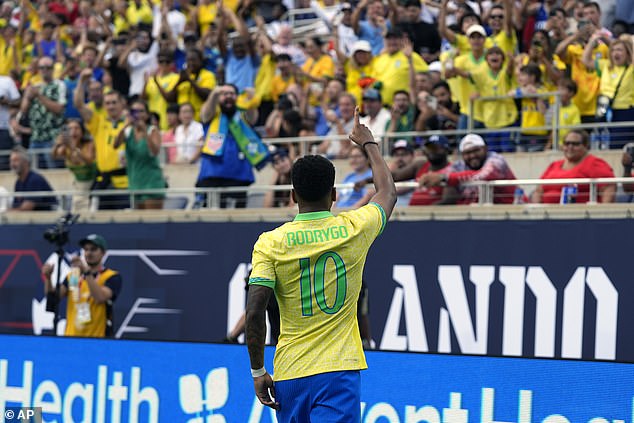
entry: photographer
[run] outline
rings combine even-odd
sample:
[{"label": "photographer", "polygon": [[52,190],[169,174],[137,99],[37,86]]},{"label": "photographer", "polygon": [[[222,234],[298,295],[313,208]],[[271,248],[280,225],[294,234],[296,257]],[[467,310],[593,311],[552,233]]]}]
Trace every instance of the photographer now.
[{"label": "photographer", "polygon": [[48,301],[59,301],[62,297],[67,297],[66,323],[65,336],[98,337],[110,337],[114,336],[113,325],[112,304],[120,293],[122,283],[122,279],[119,273],[111,269],[105,268],[102,263],[107,249],[106,241],[101,235],[91,234],[81,240],[78,244],[84,249],[84,260],[78,256],[73,257],[71,264],[72,268],[59,290],[60,298],[54,298],[55,289],[52,285],[51,278],[53,266],[47,263],[41,268],[45,281],[45,292]]}]

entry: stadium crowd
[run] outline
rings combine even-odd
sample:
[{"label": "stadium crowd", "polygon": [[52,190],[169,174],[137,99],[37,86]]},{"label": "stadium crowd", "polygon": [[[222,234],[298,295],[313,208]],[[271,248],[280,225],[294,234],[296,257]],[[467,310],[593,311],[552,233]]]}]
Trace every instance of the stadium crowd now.
[{"label": "stadium crowd", "polygon": [[[249,186],[255,180],[253,171],[271,163],[275,172],[273,184],[288,184],[290,164],[304,151],[334,159],[349,159],[352,172],[345,180],[356,184],[354,191],[342,192],[339,207],[360,206],[372,196],[367,156],[346,138],[352,128],[355,107],[360,107],[365,123],[378,141],[388,133],[409,133],[389,138],[393,176],[400,181],[419,181],[419,188],[399,190],[399,205],[466,204],[478,201],[477,189],[462,184],[470,180],[516,179],[501,153],[543,151],[556,139],[565,157],[545,169],[542,178],[609,177],[616,175],[606,162],[591,154],[592,149],[623,149],[621,176],[632,176],[632,153],[628,145],[631,125],[600,129],[603,122],[634,122],[634,2],[623,0],[597,2],[578,0],[362,0],[355,4],[330,0],[192,0],[52,0],[0,1],[0,151],[0,169],[17,172],[16,191],[41,191],[46,181],[29,168],[28,157],[35,157],[40,169],[66,167],[74,174],[77,207],[86,207],[90,192],[101,189],[122,189],[122,195],[101,200],[99,209],[130,207],[126,189],[160,189],[167,186],[158,157],[164,147],[167,162],[200,167],[196,187]],[[569,187],[547,185],[518,200],[539,202],[588,201],[587,187],[574,187],[571,198]],[[162,208],[164,194],[143,194],[135,198],[136,208]],[[488,128],[485,134],[416,136],[410,132],[466,130],[472,128]],[[245,193],[226,193],[221,200],[221,207],[246,207]],[[496,189],[495,203],[518,202],[515,186]],[[564,128],[554,137],[550,130],[555,120],[562,127],[585,123],[598,125],[589,133]],[[281,143],[279,139],[329,135],[303,149],[297,142]],[[266,206],[292,206],[290,196],[278,194],[266,197]],[[614,201],[614,186],[600,187],[599,201]],[[16,199],[14,209],[42,209],[37,202]],[[602,8],[614,6],[618,18],[605,26]],[[451,163],[450,153],[457,148],[461,159]]]}]

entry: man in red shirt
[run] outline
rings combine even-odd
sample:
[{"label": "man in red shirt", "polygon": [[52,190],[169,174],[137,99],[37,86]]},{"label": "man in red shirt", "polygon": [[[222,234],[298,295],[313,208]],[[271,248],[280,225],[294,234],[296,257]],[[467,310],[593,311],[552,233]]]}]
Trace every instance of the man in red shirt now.
[{"label": "man in red shirt", "polygon": [[[459,150],[462,155],[462,160],[452,164],[448,172],[431,172],[421,176],[419,183],[426,187],[445,187],[442,195],[450,201],[453,196],[458,204],[465,204],[478,203],[478,186],[466,186],[464,182],[516,179],[516,178],[503,156],[497,153],[488,151],[487,145],[482,137],[476,134],[468,134],[460,141]],[[494,188],[494,203],[509,204],[513,203],[515,186],[506,186]]]}]

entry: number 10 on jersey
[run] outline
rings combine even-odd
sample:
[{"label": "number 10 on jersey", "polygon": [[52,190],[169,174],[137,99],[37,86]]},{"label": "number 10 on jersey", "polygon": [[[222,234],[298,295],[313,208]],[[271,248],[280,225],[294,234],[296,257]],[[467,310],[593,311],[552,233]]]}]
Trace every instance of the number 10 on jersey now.
[{"label": "number 10 on jersey", "polygon": [[[310,258],[303,258],[299,260],[299,264],[301,272],[300,279],[300,284],[302,311],[303,316],[313,316],[312,303],[312,295],[314,290],[315,299],[318,306],[321,311],[327,314],[335,314],[341,309],[345,301],[347,290],[347,280],[345,264],[343,260],[337,253],[331,251],[324,253],[318,257],[314,264],[314,270],[311,278],[311,262]],[[329,306],[325,294],[326,268],[330,259],[334,263],[336,278],[336,293],[333,305]]]}]

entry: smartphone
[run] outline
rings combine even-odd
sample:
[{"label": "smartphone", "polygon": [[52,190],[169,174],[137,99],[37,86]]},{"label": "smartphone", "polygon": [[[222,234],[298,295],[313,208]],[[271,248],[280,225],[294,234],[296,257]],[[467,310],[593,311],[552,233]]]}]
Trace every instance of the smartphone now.
[{"label": "smartphone", "polygon": [[436,110],[438,106],[438,101],[436,97],[432,96],[427,96],[426,98],[426,102],[429,107],[434,110]]}]

